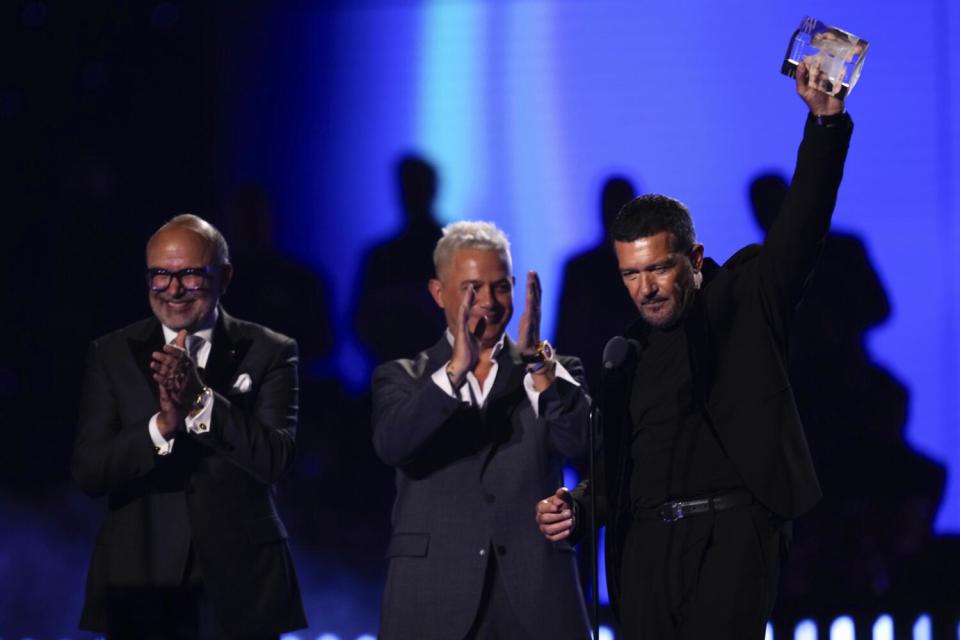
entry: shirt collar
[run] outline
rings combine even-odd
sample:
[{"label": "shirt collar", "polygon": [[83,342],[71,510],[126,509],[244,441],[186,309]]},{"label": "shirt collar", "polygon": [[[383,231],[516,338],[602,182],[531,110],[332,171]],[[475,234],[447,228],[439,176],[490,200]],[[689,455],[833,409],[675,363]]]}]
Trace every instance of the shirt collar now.
[{"label": "shirt collar", "polygon": [[[195,332],[190,335],[195,335],[204,339],[207,343],[212,344],[212,337],[219,313],[219,309],[215,307],[211,322],[208,327]],[[164,337],[164,343],[169,344],[173,342],[178,332],[171,329],[165,325],[161,325]]]},{"label": "shirt collar", "polygon": [[[504,331],[491,351],[490,360],[495,361],[497,357],[504,347],[506,338],[506,332]],[[454,343],[454,336],[448,327],[445,331],[445,335],[448,342],[452,347]]]}]

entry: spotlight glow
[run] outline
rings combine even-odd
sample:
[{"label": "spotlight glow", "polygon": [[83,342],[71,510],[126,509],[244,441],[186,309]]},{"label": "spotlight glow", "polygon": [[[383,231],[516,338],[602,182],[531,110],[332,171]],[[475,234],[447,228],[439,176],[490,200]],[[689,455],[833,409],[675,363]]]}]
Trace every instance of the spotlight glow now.
[{"label": "spotlight glow", "polygon": [[894,636],[894,631],[893,620],[891,616],[885,614],[877,618],[872,629],[872,636],[873,640],[893,640]]},{"label": "spotlight glow", "polygon": [[812,620],[803,620],[797,624],[794,634],[794,640],[817,640],[818,634],[816,623]]},{"label": "spotlight glow", "polygon": [[855,627],[852,618],[845,615],[834,620],[830,629],[830,640],[855,640]]}]

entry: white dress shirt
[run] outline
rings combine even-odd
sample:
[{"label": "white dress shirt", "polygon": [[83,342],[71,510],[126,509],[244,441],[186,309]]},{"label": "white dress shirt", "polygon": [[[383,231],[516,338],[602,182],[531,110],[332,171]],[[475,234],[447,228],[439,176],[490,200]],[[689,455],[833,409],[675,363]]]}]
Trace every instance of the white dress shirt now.
[{"label": "white dress shirt", "polygon": [[[459,388],[459,396],[460,400],[473,406],[483,407],[494,385],[499,367],[496,358],[505,345],[505,332],[493,347],[490,356],[492,366],[482,385],[472,371],[468,371],[466,375],[466,383]],[[536,416],[539,417],[539,402],[540,392],[535,389],[531,373],[526,373],[523,379],[523,386]],[[433,382],[452,397],[457,397],[446,373],[448,361],[430,376]],[[561,378],[576,386],[581,386],[562,365],[557,361],[556,366],[556,377]],[[445,336],[452,347],[454,341],[454,337],[448,328]]]}]

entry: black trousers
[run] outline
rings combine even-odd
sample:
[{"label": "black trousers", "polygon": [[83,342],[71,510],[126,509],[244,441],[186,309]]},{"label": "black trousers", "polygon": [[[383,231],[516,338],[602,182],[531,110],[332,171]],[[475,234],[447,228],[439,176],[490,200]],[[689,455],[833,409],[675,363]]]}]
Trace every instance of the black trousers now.
[{"label": "black trousers", "polygon": [[110,620],[107,636],[110,640],[275,640],[279,636],[241,635],[231,634],[223,629],[212,603],[204,590],[202,575],[191,546],[182,584],[178,587],[162,588],[120,588],[112,590],[109,596]]},{"label": "black trousers", "polygon": [[625,640],[699,640],[705,638],[720,640],[762,640],[776,596],[782,557],[784,522],[759,505],[750,505],[716,513],[697,516],[671,523],[654,520],[633,523],[626,537],[621,562],[621,589],[620,612],[621,630]]}]

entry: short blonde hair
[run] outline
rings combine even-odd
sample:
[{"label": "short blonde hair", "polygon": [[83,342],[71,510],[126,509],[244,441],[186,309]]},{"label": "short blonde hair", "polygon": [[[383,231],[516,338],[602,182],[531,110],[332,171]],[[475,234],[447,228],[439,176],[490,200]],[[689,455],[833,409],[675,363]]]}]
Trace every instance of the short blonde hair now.
[{"label": "short blonde hair", "polygon": [[437,243],[433,255],[436,277],[442,277],[442,272],[450,263],[457,250],[464,249],[485,249],[499,252],[507,267],[508,272],[512,274],[512,260],[510,252],[510,244],[506,234],[493,223],[486,221],[460,221],[446,225],[442,230],[442,237]]}]

